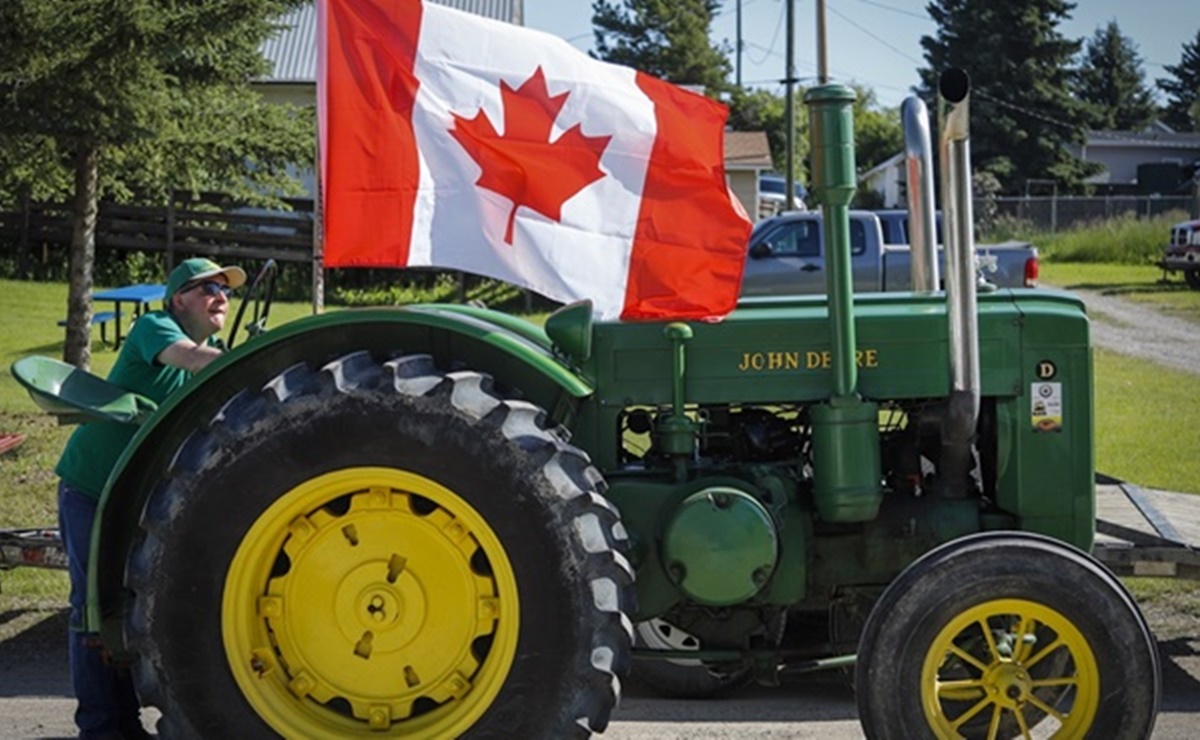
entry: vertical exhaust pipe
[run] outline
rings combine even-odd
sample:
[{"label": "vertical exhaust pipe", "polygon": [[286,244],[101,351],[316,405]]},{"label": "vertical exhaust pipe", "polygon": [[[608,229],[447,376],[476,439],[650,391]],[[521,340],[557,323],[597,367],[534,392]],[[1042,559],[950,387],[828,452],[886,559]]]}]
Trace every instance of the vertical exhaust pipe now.
[{"label": "vertical exhaust pipe", "polygon": [[942,432],[941,469],[945,493],[951,497],[964,497],[968,489],[968,477],[973,464],[971,446],[980,409],[980,378],[970,161],[969,132],[969,77],[965,71],[951,68],[942,73],[939,82],[940,166],[942,185],[945,246],[947,269],[946,282],[951,390]]},{"label": "vertical exhaust pipe", "polygon": [[901,110],[904,131],[908,211],[908,231],[911,260],[911,283],[913,291],[927,293],[939,290],[940,281],[936,247],[932,152],[928,113],[925,103],[919,97],[909,96],[903,102]]}]

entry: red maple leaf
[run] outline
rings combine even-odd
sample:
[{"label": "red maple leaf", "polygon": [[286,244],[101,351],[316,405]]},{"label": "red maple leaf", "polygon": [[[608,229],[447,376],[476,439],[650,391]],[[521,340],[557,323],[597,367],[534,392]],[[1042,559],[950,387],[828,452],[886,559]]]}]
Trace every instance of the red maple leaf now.
[{"label": "red maple leaf", "polygon": [[565,92],[552,97],[548,93],[541,66],[516,90],[501,80],[501,94],[504,113],[504,134],[500,135],[482,109],[470,120],[453,113],[455,126],[449,131],[483,171],[475,184],[512,200],[512,208],[508,216],[505,243],[512,244],[515,214],[518,207],[524,206],[558,222],[562,204],[585,187],[605,176],[597,165],[612,136],[585,136],[578,123],[553,142],[549,141],[552,127],[569,94]]}]

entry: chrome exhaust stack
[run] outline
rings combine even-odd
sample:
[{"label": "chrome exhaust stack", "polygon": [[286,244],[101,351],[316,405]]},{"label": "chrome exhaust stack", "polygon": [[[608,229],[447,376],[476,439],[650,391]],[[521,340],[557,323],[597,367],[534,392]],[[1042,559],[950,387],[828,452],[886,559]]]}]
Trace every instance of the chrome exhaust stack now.
[{"label": "chrome exhaust stack", "polygon": [[939,290],[940,284],[937,255],[931,139],[927,106],[918,96],[909,96],[903,102],[901,110],[905,143],[905,157],[907,180],[908,228],[911,262],[911,288],[916,292],[929,293]]},{"label": "chrome exhaust stack", "polygon": [[951,392],[942,431],[941,467],[944,489],[951,498],[966,496],[968,477],[973,466],[971,447],[980,409],[980,382],[977,298],[975,270],[969,136],[969,76],[961,69],[948,69],[939,78],[939,96],[940,168],[942,188],[946,268],[946,282]]}]

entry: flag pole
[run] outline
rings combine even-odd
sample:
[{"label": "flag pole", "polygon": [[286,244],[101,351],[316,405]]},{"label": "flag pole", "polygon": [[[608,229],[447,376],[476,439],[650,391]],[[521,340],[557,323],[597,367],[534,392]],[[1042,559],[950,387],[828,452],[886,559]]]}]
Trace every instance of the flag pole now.
[{"label": "flag pole", "polygon": [[324,287],[323,242],[324,231],[323,226],[323,198],[322,198],[320,137],[318,132],[316,147],[313,205],[312,262],[312,311],[314,315],[323,313],[324,307]]}]

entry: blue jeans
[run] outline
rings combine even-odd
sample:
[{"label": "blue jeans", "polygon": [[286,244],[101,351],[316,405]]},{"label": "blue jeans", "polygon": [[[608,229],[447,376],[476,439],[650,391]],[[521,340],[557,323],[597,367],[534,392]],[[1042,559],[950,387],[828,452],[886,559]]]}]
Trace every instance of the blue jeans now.
[{"label": "blue jeans", "polygon": [[128,670],[116,668],[111,664],[97,634],[84,632],[84,618],[87,596],[87,578],[92,526],[96,513],[98,501],[64,481],[60,481],[58,503],[60,535],[68,558],[70,582],[70,623],[68,645],[72,684],[78,704],[74,717],[82,738],[121,737],[137,737],[141,729],[139,705]]}]

